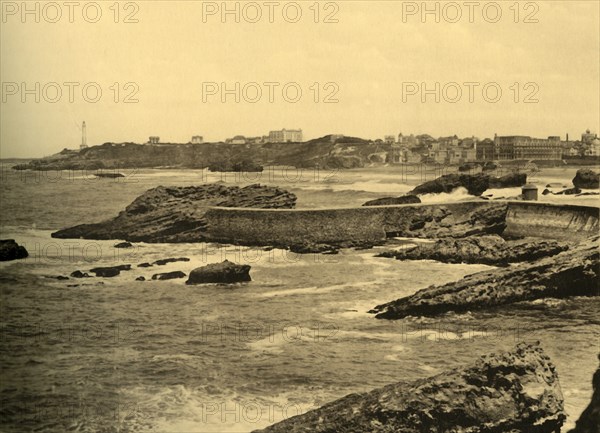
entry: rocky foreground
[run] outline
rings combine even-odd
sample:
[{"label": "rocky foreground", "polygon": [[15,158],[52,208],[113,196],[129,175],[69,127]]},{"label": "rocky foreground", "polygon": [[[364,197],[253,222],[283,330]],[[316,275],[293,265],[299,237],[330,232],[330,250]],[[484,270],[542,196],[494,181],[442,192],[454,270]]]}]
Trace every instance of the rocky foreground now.
[{"label": "rocky foreground", "polygon": [[485,356],[476,361],[472,366],[453,370],[428,378],[412,382],[399,382],[369,392],[349,395],[308,413],[293,417],[256,432],[269,433],[362,433],[366,432],[381,433],[401,432],[408,433],[558,433],[566,417],[563,411],[563,398],[555,367],[538,344],[529,345],[522,343],[510,352]]},{"label": "rocky foreground", "polygon": [[555,256],[543,258],[532,263],[523,263],[504,268],[481,272],[466,276],[461,280],[440,286],[432,286],[418,291],[412,295],[376,307],[369,312],[381,319],[398,319],[409,316],[434,316],[449,312],[462,312],[495,307],[501,305],[544,298],[561,298],[573,296],[600,296],[600,289],[598,283],[600,275],[600,251],[598,244],[600,237],[595,236]]},{"label": "rocky foreground", "polygon": [[569,248],[568,243],[562,242],[533,239],[508,241],[497,235],[483,235],[457,239],[447,238],[439,239],[432,243],[418,245],[414,247],[404,248],[382,252],[375,257],[395,258],[399,260],[434,260],[446,263],[484,264],[498,266],[507,266],[508,264],[535,260],[545,257],[550,257],[565,251]]},{"label": "rocky foreground", "polygon": [[259,208],[294,208],[296,200],[296,195],[277,188],[258,185],[250,185],[243,188],[218,184],[205,184],[207,185],[184,187],[166,187],[160,186],[147,191],[136,199],[114,218],[100,223],[83,224],[57,231],[51,235],[56,238],[79,238],[103,240],[110,239],[122,239],[132,242],[166,243],[199,242],[206,240],[203,234],[207,224],[204,215],[207,209],[212,206]]}]

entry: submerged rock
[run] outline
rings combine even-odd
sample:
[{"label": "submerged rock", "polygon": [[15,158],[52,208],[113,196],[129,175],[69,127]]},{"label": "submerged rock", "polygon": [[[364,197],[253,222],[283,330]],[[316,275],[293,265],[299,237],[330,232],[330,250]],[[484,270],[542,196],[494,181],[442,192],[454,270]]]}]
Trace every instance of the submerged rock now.
[{"label": "submerged rock", "polygon": [[590,403],[580,416],[580,417],[576,423],[576,427],[567,433],[598,433],[600,430],[600,366],[594,374],[592,382],[593,386],[593,395]]},{"label": "submerged rock", "polygon": [[372,206],[389,205],[412,204],[421,203],[420,198],[415,195],[405,195],[398,197],[386,197],[373,200],[366,202],[361,206]]},{"label": "submerged rock", "polygon": [[186,284],[225,283],[231,283],[251,281],[251,278],[249,274],[251,267],[248,265],[239,265],[226,260],[221,263],[210,264],[193,270],[190,273]]},{"label": "submerged rock", "polygon": [[134,280],[139,281],[144,281],[146,280],[144,276],[139,276]]},{"label": "submerged rock", "polygon": [[147,191],[136,199],[114,218],[100,223],[83,224],[54,232],[51,237],[60,238],[112,239],[122,239],[132,242],[198,242],[206,240],[204,234],[207,223],[204,218],[205,211],[212,206],[263,208],[291,208],[295,207],[296,195],[274,187],[251,185],[242,188],[217,184],[207,184],[201,186],[179,187],[166,187],[160,186]]},{"label": "submerged rock", "polygon": [[96,173],[95,176],[99,178],[120,178],[125,177],[123,174],[119,173]]},{"label": "submerged rock", "polygon": [[573,188],[569,188],[556,193],[554,194],[557,195],[574,195],[579,194],[582,192],[580,188],[575,187]]},{"label": "submerged rock", "polygon": [[307,254],[311,253],[330,254],[338,254],[338,248],[335,246],[325,244],[303,243],[305,244],[294,245],[290,246],[290,251],[297,254]]},{"label": "submerged rock", "polygon": [[510,267],[481,272],[469,275],[458,281],[439,286],[432,286],[418,291],[412,295],[375,307],[371,312],[381,319],[398,319],[409,316],[436,316],[450,311],[462,312],[494,307],[501,305],[544,298],[562,298],[574,296],[600,296],[598,281],[600,274],[600,251],[597,244],[600,238],[596,236],[555,256],[541,259],[533,263],[522,263]]},{"label": "submerged rock", "polygon": [[568,244],[554,241],[542,241],[537,239],[514,241],[506,241],[498,235],[486,235],[484,236],[473,236],[461,239],[454,239],[450,238],[440,239],[433,243],[425,244],[420,244],[415,247],[404,248],[380,253],[375,257],[395,258],[401,260],[434,260],[446,263],[456,263],[485,264],[499,266],[505,266],[511,263],[536,260],[543,257],[553,256],[568,249]]},{"label": "submerged rock", "polygon": [[[153,263],[153,264],[161,266],[170,263],[183,261],[184,262],[188,262],[191,260],[188,258],[183,257],[181,258],[173,258],[161,259],[154,262]],[[142,267],[141,265],[138,266]]]},{"label": "submerged rock", "polygon": [[133,245],[129,242],[122,242],[114,245],[115,248],[131,248]]},{"label": "submerged rock", "polygon": [[152,280],[167,280],[181,278],[187,277],[185,273],[181,271],[173,271],[171,272],[155,274],[152,276]]},{"label": "submerged rock", "polygon": [[70,274],[71,277],[76,278],[86,278],[90,277],[88,273],[83,272],[79,270],[76,270]]},{"label": "submerged rock", "polygon": [[119,275],[121,270],[126,271],[131,270],[131,265],[117,265],[119,266],[105,267],[99,267],[91,269],[90,268],[90,272],[95,273],[97,277],[113,277]]},{"label": "submerged rock", "polygon": [[136,266],[143,268],[152,267],[153,265],[149,263],[145,262],[140,264],[139,264]]},{"label": "submerged rock", "polygon": [[522,343],[509,352],[484,356],[468,367],[454,369],[432,377],[410,382],[403,381],[367,392],[347,395],[318,409],[285,420],[254,433],[393,433],[555,433],[559,431],[565,419],[562,394],[556,369],[538,343],[530,345]]},{"label": "submerged rock", "polygon": [[590,169],[579,169],[573,179],[573,184],[576,188],[591,189],[596,189],[600,188],[600,173],[597,173]]},{"label": "submerged rock", "polygon": [[0,261],[8,261],[25,258],[29,255],[25,247],[18,245],[12,238],[7,240],[0,240]]}]

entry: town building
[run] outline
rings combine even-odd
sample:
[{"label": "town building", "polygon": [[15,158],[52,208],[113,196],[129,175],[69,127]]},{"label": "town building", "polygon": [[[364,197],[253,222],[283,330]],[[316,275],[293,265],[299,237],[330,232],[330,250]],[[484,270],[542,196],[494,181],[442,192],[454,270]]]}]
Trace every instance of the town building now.
[{"label": "town building", "polygon": [[231,139],[226,140],[227,143],[236,144],[246,144],[247,142],[246,138],[245,137],[240,135],[236,135]]},{"label": "town building", "polygon": [[158,136],[150,136],[149,139],[148,143],[151,144],[159,144],[160,140],[160,137]]},{"label": "town building", "polygon": [[495,148],[495,159],[500,160],[527,159],[525,160],[560,160],[562,157],[562,144],[559,136],[551,136],[546,139],[534,138],[527,136],[505,136],[503,137],[495,136],[494,142]]},{"label": "town building", "polygon": [[395,144],[395,136],[393,135],[385,135],[384,138],[384,142],[387,144]]},{"label": "town building", "polygon": [[203,137],[201,136],[192,136],[191,141],[192,144],[202,144],[203,142]]},{"label": "town building", "polygon": [[490,161],[494,160],[495,156],[495,150],[494,141],[490,139],[485,139],[480,142],[476,143],[475,147],[476,153],[476,160],[483,161]]},{"label": "town building", "polygon": [[582,143],[589,145],[593,142],[593,140],[598,138],[597,134],[595,133],[591,133],[589,129],[587,129],[585,133],[582,134],[581,139]]},{"label": "town building", "polygon": [[269,142],[274,143],[299,142],[303,141],[302,133],[302,129],[295,130],[291,130],[281,129],[283,130],[271,131],[269,133]]}]

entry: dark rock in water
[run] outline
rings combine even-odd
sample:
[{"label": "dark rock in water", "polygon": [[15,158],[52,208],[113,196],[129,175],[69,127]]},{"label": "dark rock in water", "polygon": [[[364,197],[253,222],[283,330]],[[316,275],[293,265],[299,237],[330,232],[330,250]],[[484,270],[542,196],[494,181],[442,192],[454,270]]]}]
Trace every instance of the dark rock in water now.
[{"label": "dark rock in water", "polygon": [[600,195],[600,193],[596,192],[586,192],[584,193],[576,194],[576,196],[593,196]]},{"label": "dark rock in water", "polygon": [[388,197],[372,200],[365,203],[361,206],[369,206],[390,205],[410,204],[417,203],[421,203],[420,198],[414,195],[406,195],[398,197]]},{"label": "dark rock in water", "polygon": [[167,280],[186,277],[185,273],[181,271],[174,271],[172,272],[171,272],[155,274],[152,276],[152,280]]},{"label": "dark rock in water", "polygon": [[251,278],[249,274],[251,267],[248,265],[238,265],[227,260],[226,260],[221,263],[211,264],[192,270],[186,283],[187,284],[221,283],[231,283],[251,281]]},{"label": "dark rock in water", "polygon": [[317,253],[326,254],[338,254],[338,249],[333,246],[325,244],[321,244],[305,243],[306,244],[294,245],[290,246],[290,251],[294,253],[301,254]]},{"label": "dark rock in water", "polygon": [[85,273],[79,270],[76,270],[70,274],[71,277],[76,278],[86,278],[90,277],[88,273]]},{"label": "dark rock in water", "polygon": [[527,183],[527,175],[524,173],[513,173],[500,177],[490,177],[489,188],[500,188],[521,187]]},{"label": "dark rock in water", "polygon": [[412,295],[375,307],[371,312],[381,319],[398,319],[409,316],[435,316],[452,311],[463,312],[496,307],[502,305],[545,298],[564,298],[574,296],[600,296],[598,281],[600,274],[600,251],[597,244],[600,238],[596,236],[581,243],[557,255],[541,259],[533,263],[520,263],[507,268],[501,268],[469,275],[458,281],[439,286],[432,286],[418,291]]},{"label": "dark rock in water", "polygon": [[123,174],[119,173],[96,173],[95,176],[99,178],[120,178],[125,177]]},{"label": "dark rock in water", "polygon": [[161,259],[154,262],[152,263],[154,264],[163,266],[161,265],[163,265],[174,262],[180,262],[180,261],[184,262],[188,262],[191,260],[188,258],[183,257],[181,258],[173,258]]},{"label": "dark rock in water", "polygon": [[296,195],[274,187],[251,185],[242,188],[217,184],[207,184],[201,186],[179,187],[166,187],[160,186],[149,190],[137,198],[115,218],[100,223],[84,224],[57,231],[51,235],[56,238],[117,239],[122,239],[132,242],[200,242],[206,240],[205,231],[207,223],[203,216],[210,206],[262,208],[295,208]]},{"label": "dark rock in water", "polygon": [[536,260],[541,258],[555,255],[567,250],[569,245],[553,241],[543,241],[535,239],[530,240],[508,241],[497,235],[486,235],[484,236],[474,236],[461,239],[454,239],[450,238],[440,239],[433,243],[419,245],[414,247],[382,252],[377,257],[395,258],[401,260],[434,260],[446,263],[457,263],[484,264],[498,266],[506,266],[511,263]]},{"label": "dark rock in water", "polygon": [[136,278],[136,281],[144,281],[146,280],[144,276],[140,276]]},{"label": "dark rock in water", "polygon": [[582,191],[578,188],[574,187],[574,188],[565,189],[565,190],[555,193],[555,195],[573,195],[580,194]]},{"label": "dark rock in water", "polygon": [[131,248],[133,245],[129,242],[120,242],[122,243],[115,244],[114,247],[117,248]]},{"label": "dark rock in water", "polygon": [[497,178],[484,173],[470,174],[456,174],[452,174],[444,175],[434,180],[423,183],[412,190],[409,194],[449,193],[457,188],[462,187],[466,188],[469,194],[477,196],[481,195],[487,188],[497,188],[518,187],[526,184],[527,180],[527,175],[523,173],[515,173]]},{"label": "dark rock in water", "polygon": [[28,257],[28,253],[25,247],[18,245],[12,238],[7,240],[0,240],[0,261],[9,261]]},{"label": "dark rock in water", "polygon": [[137,266],[141,268],[143,268],[152,267],[153,265],[149,263],[145,262],[143,263],[142,263],[138,265]]},{"label": "dark rock in water", "polygon": [[412,190],[409,194],[414,195],[437,193],[449,193],[460,187],[466,188],[469,194],[479,196],[489,187],[489,176],[481,173],[475,174],[453,174],[444,175],[434,180],[423,183]]},{"label": "dark rock in water", "polygon": [[542,192],[542,195],[544,195],[555,194],[547,188]]},{"label": "dark rock in water", "polygon": [[473,365],[454,369],[435,376],[411,382],[403,381],[388,385],[368,392],[351,394],[304,414],[292,417],[254,433],[422,433],[558,433],[566,418],[564,413],[563,398],[556,369],[538,343],[529,345],[522,342],[512,351],[484,356],[478,359]]},{"label": "dark rock in water", "polygon": [[131,265],[117,265],[119,266],[105,267],[101,267],[90,269],[90,272],[95,273],[97,277],[113,277],[119,275],[121,270],[126,271],[131,270]]},{"label": "dark rock in water", "polygon": [[69,280],[69,277],[58,275],[60,276],[45,276],[46,278],[60,280],[58,281],[65,280]]},{"label": "dark rock in water", "polygon": [[594,374],[592,382],[593,384],[593,393],[591,401],[587,408],[582,413],[579,419],[576,423],[576,427],[567,433],[598,433],[600,430],[600,366]]},{"label": "dark rock in water", "polygon": [[597,173],[590,169],[579,169],[576,174],[572,181],[574,186],[577,188],[590,189],[596,189],[600,188],[600,173]]}]

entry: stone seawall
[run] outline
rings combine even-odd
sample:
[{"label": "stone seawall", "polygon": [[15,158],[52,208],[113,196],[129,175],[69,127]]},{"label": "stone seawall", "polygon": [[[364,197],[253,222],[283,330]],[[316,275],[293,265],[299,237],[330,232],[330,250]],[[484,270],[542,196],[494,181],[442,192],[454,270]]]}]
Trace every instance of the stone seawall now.
[{"label": "stone seawall", "polygon": [[533,202],[510,202],[506,218],[507,226],[505,234],[511,236],[528,236],[555,239],[578,240],[599,232],[599,215],[600,209],[596,207],[572,205],[567,205]]},{"label": "stone seawall", "polygon": [[472,234],[491,232],[501,233],[505,230],[507,234],[569,239],[582,238],[598,232],[599,209],[594,207],[559,205],[525,202],[485,201],[430,204],[416,204],[351,208],[321,209],[257,209],[213,207],[206,212],[207,228],[206,237],[217,242],[254,245],[286,245],[306,243],[341,244],[349,242],[375,243],[383,241],[387,236],[426,237],[462,236]]}]

